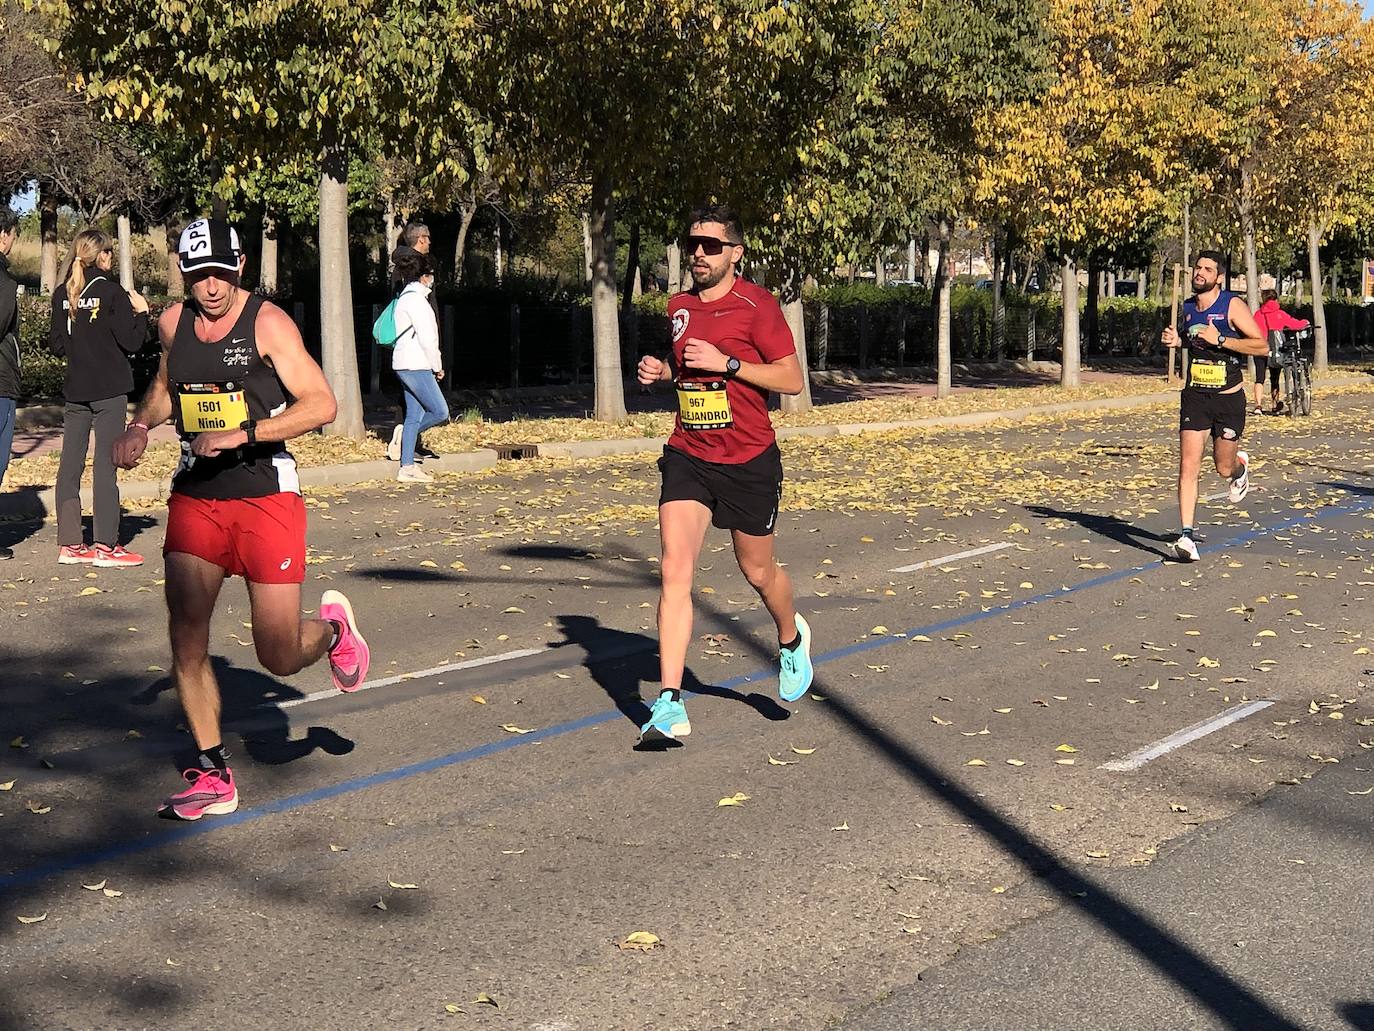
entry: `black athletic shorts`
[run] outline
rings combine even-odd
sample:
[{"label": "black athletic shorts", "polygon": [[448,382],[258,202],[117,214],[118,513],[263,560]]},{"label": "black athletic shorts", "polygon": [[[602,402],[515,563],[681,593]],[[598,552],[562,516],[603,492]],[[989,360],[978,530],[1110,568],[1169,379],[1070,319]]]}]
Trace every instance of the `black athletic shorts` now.
[{"label": "black athletic shorts", "polygon": [[1187,388],[1181,392],[1180,430],[1209,431],[1214,439],[1239,440],[1243,432],[1246,420],[1247,398],[1244,389],[1229,393],[1219,393]]},{"label": "black athletic shorts", "polygon": [[659,505],[672,501],[689,500],[704,504],[712,512],[712,524],[718,528],[738,531],[753,536],[767,536],[774,532],[782,490],[783,473],[779,449],[775,443],[755,458],[739,465],[708,462],[667,446],[657,464],[663,476]]}]

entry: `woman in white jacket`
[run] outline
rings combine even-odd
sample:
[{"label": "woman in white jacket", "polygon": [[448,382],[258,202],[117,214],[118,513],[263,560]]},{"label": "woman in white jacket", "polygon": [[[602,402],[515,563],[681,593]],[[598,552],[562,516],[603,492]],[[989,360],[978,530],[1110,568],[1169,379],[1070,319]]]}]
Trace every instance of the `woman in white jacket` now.
[{"label": "woman in white jacket", "polygon": [[405,391],[405,414],[402,426],[400,465],[398,480],[410,482],[429,482],[433,478],[414,463],[418,434],[449,419],[449,408],[437,382],[444,377],[437,320],[428,299],[434,280],[433,264],[427,255],[414,252],[396,256],[396,273],[404,285],[396,303],[395,324],[399,335],[393,351],[393,368]]}]

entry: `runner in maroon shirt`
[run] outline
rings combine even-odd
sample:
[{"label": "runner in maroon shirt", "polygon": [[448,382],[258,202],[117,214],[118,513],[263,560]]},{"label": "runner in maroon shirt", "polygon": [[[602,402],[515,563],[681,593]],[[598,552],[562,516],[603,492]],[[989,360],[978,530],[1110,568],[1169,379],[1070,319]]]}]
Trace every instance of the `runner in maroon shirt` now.
[{"label": "runner in maroon shirt", "polygon": [[736,268],[743,255],[743,230],[739,216],[727,206],[716,206],[695,211],[684,247],[695,286],[669,301],[673,348],[668,362],[648,355],[639,361],[638,378],[643,385],[673,380],[678,398],[677,422],[659,463],[662,476],[660,507],[662,591],[659,606],[661,691],[641,732],[640,745],[661,747],[678,744],[691,730],[681,695],[687,649],[691,638],[693,571],[709,524],[731,531],[738,565],[777,623],[780,648],[779,693],[789,703],[802,697],[812,681],[809,625],[795,610],[791,580],[774,558],[774,534],[783,477],[780,455],[767,408],[768,392],[800,394],[803,376],[791,334],[778,303],[767,290],[739,278]]}]

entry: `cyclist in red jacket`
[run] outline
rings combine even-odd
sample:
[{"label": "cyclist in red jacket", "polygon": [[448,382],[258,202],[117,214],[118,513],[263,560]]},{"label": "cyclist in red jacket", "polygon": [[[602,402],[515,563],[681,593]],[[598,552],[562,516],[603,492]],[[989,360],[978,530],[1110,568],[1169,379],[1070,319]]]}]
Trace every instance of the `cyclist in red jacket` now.
[{"label": "cyclist in red jacket", "polygon": [[1277,361],[1277,353],[1273,346],[1272,333],[1292,329],[1304,329],[1310,326],[1310,321],[1295,319],[1280,308],[1277,292],[1271,288],[1261,291],[1262,303],[1254,316],[1259,328],[1271,345],[1269,357],[1260,356],[1255,358],[1254,415],[1262,414],[1261,400],[1266,368],[1268,368],[1272,395],[1272,410],[1276,415],[1282,408],[1280,397],[1280,367]]}]

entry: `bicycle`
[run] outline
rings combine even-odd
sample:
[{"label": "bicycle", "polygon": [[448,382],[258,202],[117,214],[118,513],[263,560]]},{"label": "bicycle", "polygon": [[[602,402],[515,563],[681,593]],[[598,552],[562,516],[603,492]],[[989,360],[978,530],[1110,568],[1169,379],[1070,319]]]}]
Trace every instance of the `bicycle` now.
[{"label": "bicycle", "polygon": [[1313,402],[1311,362],[1304,352],[1304,345],[1313,340],[1312,328],[1298,330],[1285,330],[1275,334],[1279,339],[1275,359],[1282,373],[1283,391],[1288,417],[1293,418],[1299,414],[1306,416],[1311,415]]}]

